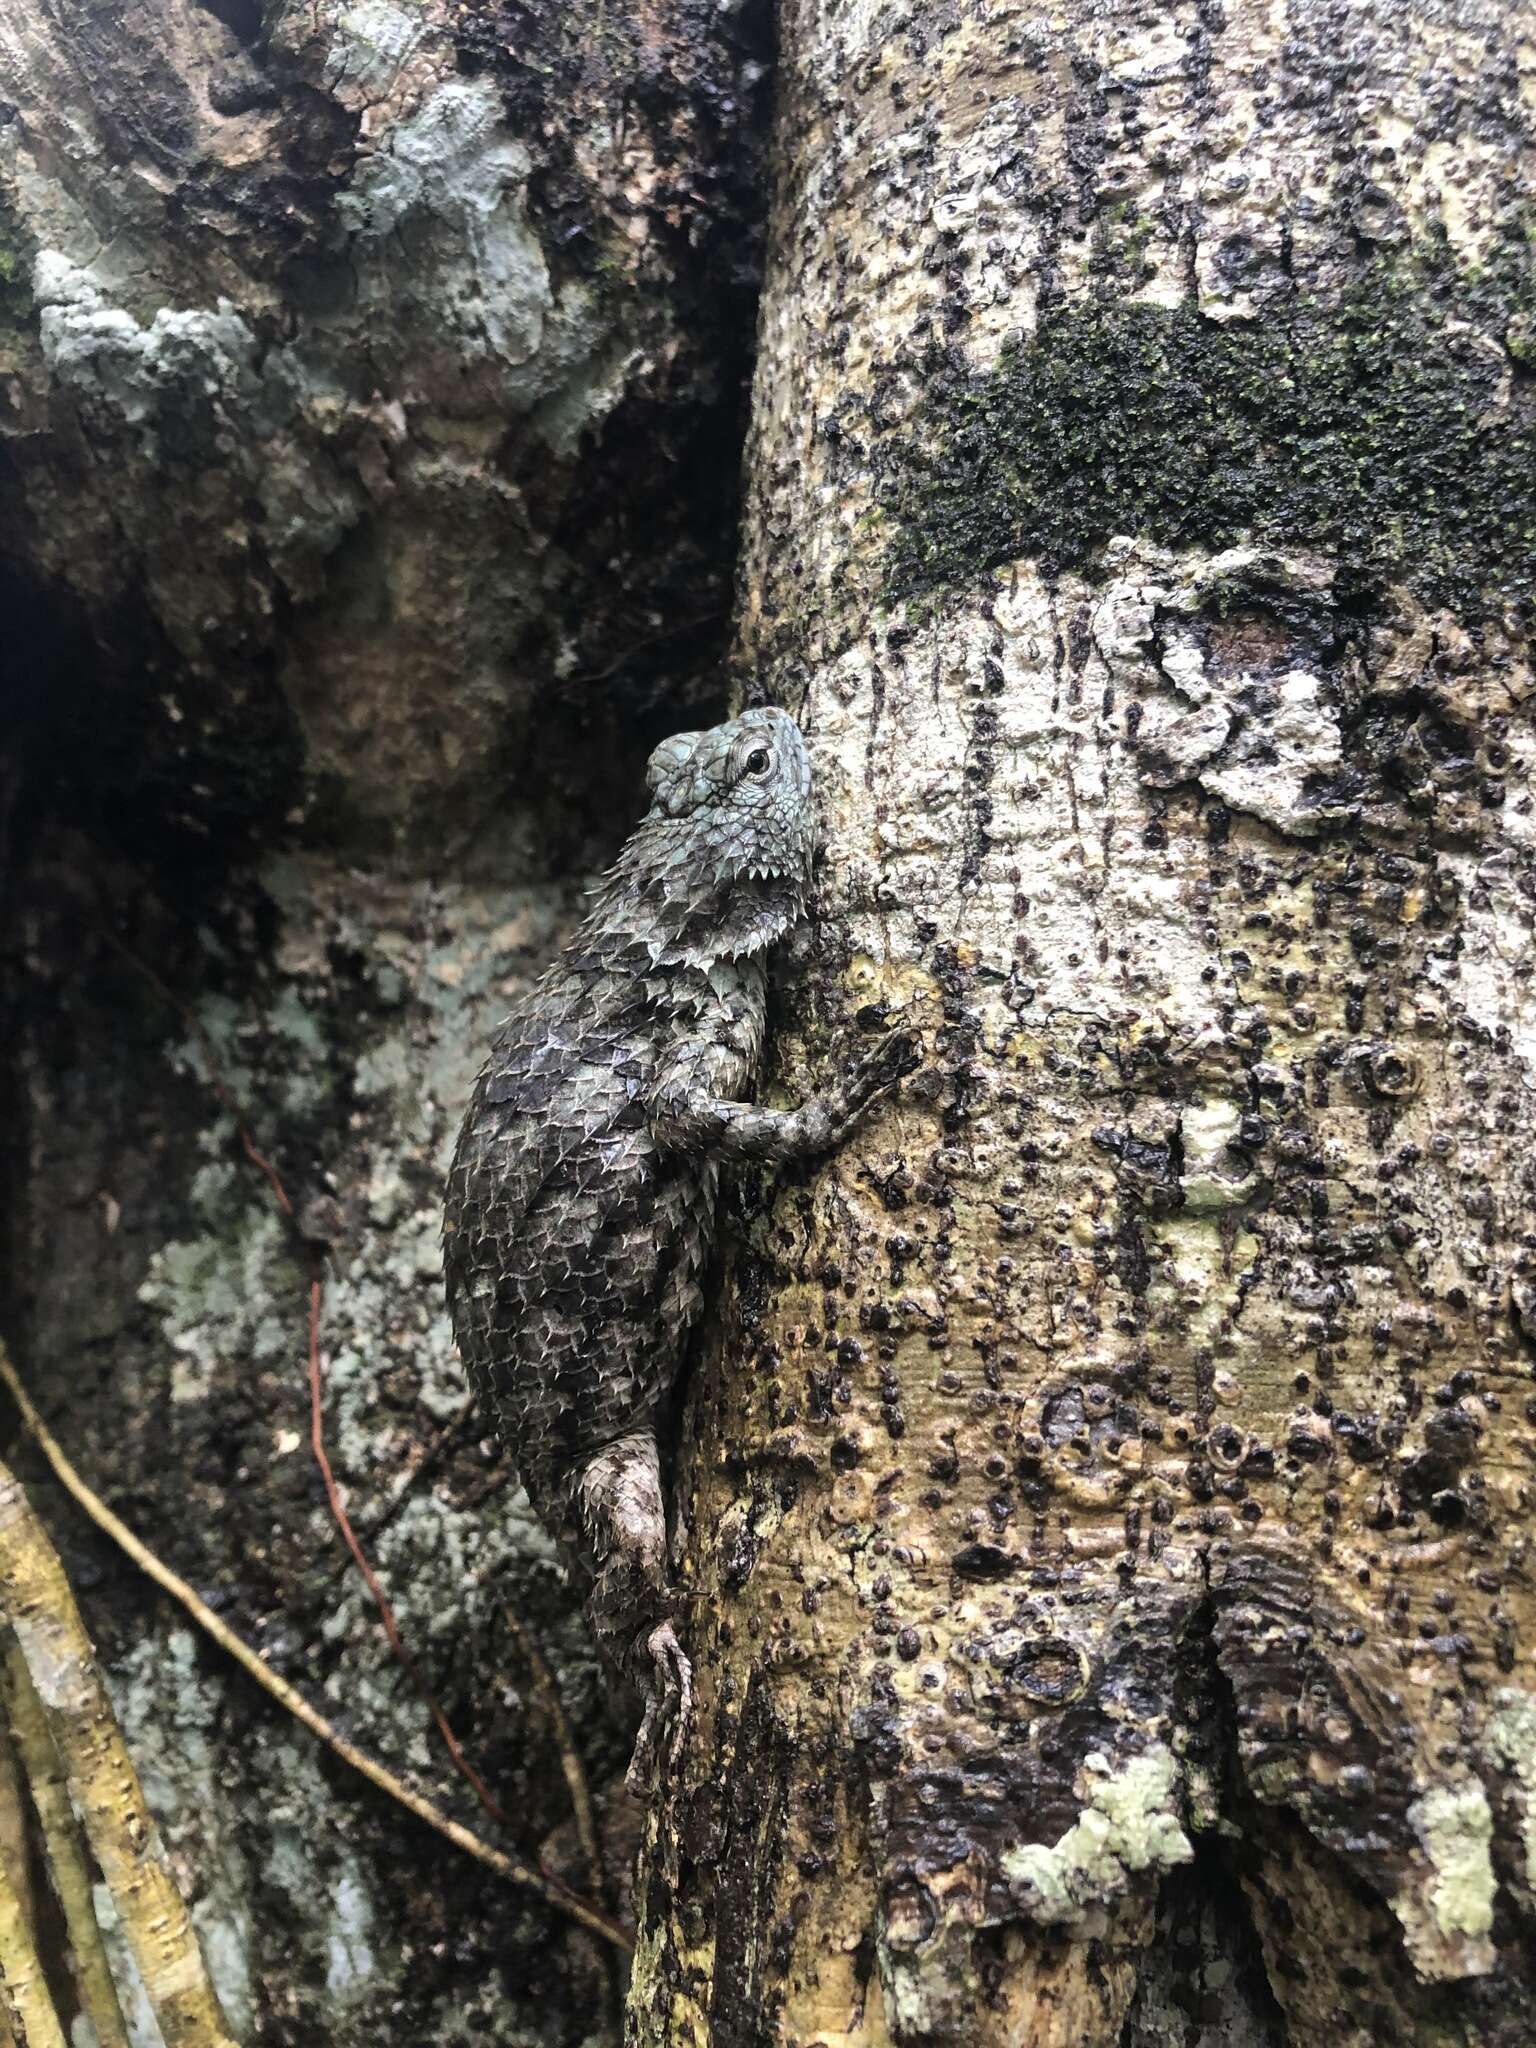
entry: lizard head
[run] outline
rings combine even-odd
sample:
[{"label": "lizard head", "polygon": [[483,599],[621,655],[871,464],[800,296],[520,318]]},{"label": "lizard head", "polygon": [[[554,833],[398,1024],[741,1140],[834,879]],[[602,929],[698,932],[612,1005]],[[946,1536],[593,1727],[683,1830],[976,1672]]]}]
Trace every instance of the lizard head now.
[{"label": "lizard head", "polygon": [[720,884],[786,883],[797,896],[807,888],[816,832],[809,757],[799,727],[787,713],[774,708],[757,708],[712,729],[673,736],[655,748],[646,775],[654,801],[648,824],[672,821],[666,836],[674,842],[673,861],[680,859]]}]

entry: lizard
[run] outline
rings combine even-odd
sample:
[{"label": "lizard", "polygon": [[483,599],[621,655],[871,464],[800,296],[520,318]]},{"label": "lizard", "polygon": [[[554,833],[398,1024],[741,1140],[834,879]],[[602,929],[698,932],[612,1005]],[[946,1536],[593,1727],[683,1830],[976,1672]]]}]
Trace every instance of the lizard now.
[{"label": "lizard", "polygon": [[599,1647],[645,1702],[629,1780],[641,1792],[654,1783],[662,1747],[675,1764],[690,1719],[693,1681],[667,1574],[667,1518],[656,1428],[703,1304],[703,1285],[715,1235],[720,1169],[730,1162],[802,1160],[836,1147],[869,1104],[919,1064],[914,1039],[895,1030],[794,1110],[743,1101],[764,1046],[768,950],[807,912],[817,831],[809,755],[798,724],[782,710],[758,707],[714,728],[671,736],[653,751],[646,771],[652,806],[594,890],[590,909],[555,960],[498,1030],[464,1116],[445,1190],[444,1267],[451,1322],[474,1395],[508,1447],[533,1509],[586,1590],[585,1612]]}]

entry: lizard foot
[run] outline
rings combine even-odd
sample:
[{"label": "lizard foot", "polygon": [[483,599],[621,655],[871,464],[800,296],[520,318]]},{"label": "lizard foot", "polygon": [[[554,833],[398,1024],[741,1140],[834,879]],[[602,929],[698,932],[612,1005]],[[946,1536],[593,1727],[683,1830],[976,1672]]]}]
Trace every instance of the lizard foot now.
[{"label": "lizard foot", "polygon": [[913,1032],[899,1029],[891,1032],[860,1057],[844,1085],[843,1096],[844,1108],[834,1135],[839,1142],[852,1130],[869,1104],[894,1089],[900,1081],[922,1064],[921,1042]]},{"label": "lizard foot", "polygon": [[665,1751],[669,1767],[676,1767],[692,1714],[692,1667],[669,1620],[658,1625],[646,1639],[645,1648],[655,1668],[626,1781],[630,1790],[642,1797],[654,1789],[657,1773],[660,1729],[670,1720],[671,1728]]}]

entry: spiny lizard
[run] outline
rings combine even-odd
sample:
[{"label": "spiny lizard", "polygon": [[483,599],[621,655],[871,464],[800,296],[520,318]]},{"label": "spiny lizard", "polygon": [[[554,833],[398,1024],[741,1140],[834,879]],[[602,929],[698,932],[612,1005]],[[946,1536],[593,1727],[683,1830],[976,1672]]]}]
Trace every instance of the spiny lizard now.
[{"label": "spiny lizard", "polygon": [[732,1160],[792,1161],[835,1147],[868,1103],[918,1063],[912,1038],[892,1032],[833,1086],[789,1112],[741,1102],[764,1046],[767,950],[805,913],[816,834],[810,763],[798,725],[780,710],[755,709],[722,726],[665,740],[649,760],[653,807],[623,848],[572,939],[497,1035],[464,1119],[447,1185],[444,1248],[449,1307],[471,1384],[512,1451],[532,1505],[588,1588],[586,1611],[600,1646],[646,1700],[630,1781],[649,1783],[665,1721],[674,1758],[689,1718],[693,1674],[673,1619],[656,1420],[681,1366],[714,1236],[719,1165]]}]

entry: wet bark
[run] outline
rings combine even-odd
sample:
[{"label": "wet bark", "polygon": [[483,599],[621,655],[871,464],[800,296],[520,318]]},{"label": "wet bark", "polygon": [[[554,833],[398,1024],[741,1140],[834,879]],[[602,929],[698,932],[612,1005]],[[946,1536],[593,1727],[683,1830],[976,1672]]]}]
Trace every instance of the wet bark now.
[{"label": "wet bark", "polygon": [[819,931],[792,966],[777,1044],[795,1087],[893,1020],[926,1031],[930,1072],[826,1166],[747,1191],[683,1452],[681,1555],[701,1714],[647,1846],[630,2034],[640,2044],[1511,2044],[1531,2037],[1536,1718],[1528,1539],[1536,1416],[1531,600],[1533,567],[1530,21],[1523,7],[1211,6],[789,5],[782,15],[773,218],[757,368],[739,654],[767,697],[798,709],[812,741],[829,822]]},{"label": "wet bark", "polygon": [[[633,814],[647,746],[717,707],[756,270],[761,28],[750,8],[387,5],[0,4],[0,1038],[0,1321],[18,1365],[75,1462],[125,1519],[353,1739],[494,1836],[444,1757],[340,1547],[308,1450],[305,1314],[311,1262],[324,1258],[327,1433],[332,1461],[422,1670],[535,1857],[570,1809],[547,1717],[501,1617],[509,1597],[553,1658],[598,1792],[621,1767],[633,1729],[609,1698],[554,1558],[492,1445],[470,1419],[442,1305],[437,1241],[441,1168],[483,1044]],[[606,1958],[541,1903],[497,1884],[327,1760],[57,1499],[17,1445],[29,1490],[60,1542],[233,2029],[244,2042],[596,2042],[613,2031]],[[291,1231],[237,1135],[236,1115],[280,1173],[304,1228]]]}]

